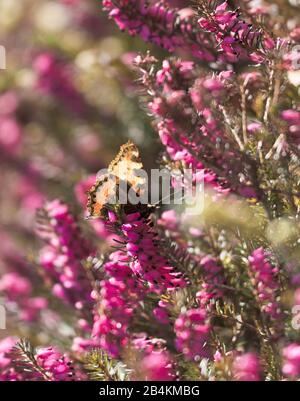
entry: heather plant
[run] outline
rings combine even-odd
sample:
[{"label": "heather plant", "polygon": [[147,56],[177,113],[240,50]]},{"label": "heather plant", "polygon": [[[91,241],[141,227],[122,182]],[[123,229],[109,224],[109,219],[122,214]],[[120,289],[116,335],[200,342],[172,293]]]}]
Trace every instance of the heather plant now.
[{"label": "heather plant", "polygon": [[[3,74],[0,83],[0,149],[5,172],[2,184],[7,188],[2,207],[0,289],[7,316],[8,327],[0,332],[0,380],[68,381],[73,380],[263,381],[300,379],[300,326],[299,207],[300,108],[299,104],[300,38],[299,6],[298,2],[218,0],[177,1],[111,0],[84,2],[80,0],[62,0],[43,4],[37,13],[29,48],[25,53],[19,37],[14,57],[26,64],[20,72],[16,64]],[[183,176],[187,169],[192,172],[192,183],[205,182],[202,203],[191,215],[185,205],[150,205],[113,202],[111,197],[122,181],[138,193],[136,182],[126,169],[125,178],[114,171],[124,158],[147,169],[159,167]],[[10,43],[9,28],[18,36],[17,22],[7,19],[7,47]],[[110,164],[117,146],[132,140],[123,149],[135,149],[121,154]],[[48,25],[45,16],[50,11],[57,16],[56,28]],[[97,171],[109,165],[107,176],[96,175]],[[178,189],[178,182],[172,180],[172,190]],[[78,38],[75,44],[70,38],[75,32]],[[113,20],[122,32],[114,30]],[[117,176],[114,184],[109,174]]]}]

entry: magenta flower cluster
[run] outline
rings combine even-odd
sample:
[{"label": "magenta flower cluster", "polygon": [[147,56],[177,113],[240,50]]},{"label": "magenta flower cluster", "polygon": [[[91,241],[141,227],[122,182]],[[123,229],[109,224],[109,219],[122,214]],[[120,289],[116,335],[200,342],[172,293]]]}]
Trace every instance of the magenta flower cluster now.
[{"label": "magenta flower cluster", "polygon": [[288,377],[292,377],[294,378],[299,377],[300,371],[300,345],[295,343],[291,343],[283,349],[282,353],[283,359],[283,367],[282,369],[284,374]]},{"label": "magenta flower cluster", "polygon": [[[173,267],[168,264],[167,260],[162,254],[154,231],[149,222],[138,213],[127,214],[121,224],[114,212],[109,212],[109,226],[117,231],[117,227],[121,231],[124,241],[124,252],[118,251],[110,255],[111,261],[104,265],[107,278],[100,282],[99,302],[95,316],[93,331],[93,336],[98,339],[101,347],[105,349],[113,356],[119,355],[122,348],[127,344],[131,337],[129,329],[136,309],[147,293],[156,293],[162,295],[167,291],[171,291],[186,286],[186,282],[181,273],[175,271]],[[164,323],[168,323],[167,303],[160,301],[153,312],[157,320]]]},{"label": "magenta flower cluster", "polygon": [[47,348],[41,349],[37,352],[36,358],[38,366],[40,366],[43,372],[48,378],[49,381],[62,381],[79,380],[84,376],[75,371],[71,361],[67,355],[63,355],[57,350],[51,347]]},{"label": "magenta flower cluster", "polygon": [[182,49],[192,53],[193,55],[206,61],[212,61],[216,58],[209,48],[210,46],[209,36],[199,29],[197,24],[197,20],[193,11],[191,8],[179,9],[172,7],[163,1],[152,2],[143,0],[124,0],[116,1],[104,0],[103,4],[106,10],[109,11],[109,16],[114,19],[121,30],[126,30],[132,35],[140,35],[143,40],[152,42],[172,52],[177,49]]},{"label": "magenta flower cluster", "polygon": [[65,64],[56,59],[54,54],[48,53],[43,53],[37,55],[34,61],[34,68],[37,75],[37,87],[41,92],[54,97],[72,113],[76,115],[83,116],[87,113],[87,106],[81,93],[76,88],[73,81],[73,75],[71,69],[68,69]]},{"label": "magenta flower cluster", "polygon": [[20,380],[51,381],[60,381],[83,380],[85,377],[83,373],[79,370],[71,360],[68,355],[61,354],[58,350],[52,347],[39,349],[30,364],[33,367],[31,371],[24,372],[21,366],[16,368],[15,367],[13,361],[13,350],[17,343],[17,339],[12,337],[8,337],[0,342],[0,381],[15,381]]},{"label": "magenta flower cluster", "polygon": [[191,309],[182,313],[181,313],[175,322],[174,328],[176,336],[176,346],[179,351],[183,353],[186,358],[198,360],[210,357],[209,335],[210,331],[210,327],[207,321],[205,309]]},{"label": "magenta flower cluster", "polygon": [[284,110],[281,114],[282,118],[288,125],[288,140],[297,145],[299,145],[300,141],[300,111],[294,110],[295,109],[291,109],[287,110]]},{"label": "magenta flower cluster", "polygon": [[83,267],[82,262],[94,251],[83,237],[76,221],[70,212],[68,206],[57,200],[47,203],[41,212],[38,227],[38,235],[46,244],[42,249],[40,255],[40,263],[43,268],[53,283],[52,292],[55,296],[72,305],[79,311],[91,313],[90,309],[93,303],[91,295],[92,288],[91,284]]},{"label": "magenta flower cluster", "polygon": [[46,298],[41,296],[32,296],[33,290],[31,282],[25,277],[15,272],[11,272],[3,275],[0,279],[0,291],[5,297],[5,303],[11,303],[18,306],[21,319],[27,322],[32,322],[37,321],[39,317],[41,312],[48,307],[48,302]]},{"label": "magenta flower cluster", "polygon": [[132,270],[147,283],[150,292],[156,292],[160,294],[165,291],[172,290],[177,288],[184,287],[186,283],[180,272],[176,272],[173,267],[169,264],[165,256],[163,255],[159,246],[159,240],[156,234],[147,221],[138,213],[134,213],[126,216],[124,222],[121,226],[121,230],[124,236],[126,244],[126,250],[129,257],[133,258],[131,265]]},{"label": "magenta flower cluster", "polygon": [[128,257],[117,252],[110,255],[111,261],[106,263],[104,267],[107,277],[100,282],[100,286],[98,303],[96,310],[92,334],[99,346],[113,356],[118,357],[123,347],[127,346],[130,338],[129,327],[138,304],[143,298],[142,285],[135,278],[131,269],[126,262],[128,262]]},{"label": "magenta flower cluster", "polygon": [[259,381],[260,379],[261,368],[259,359],[257,355],[249,352],[245,354],[236,356],[233,363],[233,369],[234,379],[240,381]]},{"label": "magenta flower cluster", "polygon": [[201,307],[205,308],[209,308],[210,303],[215,301],[223,297],[225,292],[224,289],[225,280],[222,266],[216,260],[216,259],[209,255],[207,255],[201,259],[200,264],[203,273],[203,282],[201,285],[201,289],[197,292],[196,297]]},{"label": "magenta flower cluster", "polygon": [[210,12],[206,9],[203,10],[206,15],[200,18],[198,22],[201,28],[212,33],[214,33],[220,49],[225,57],[225,59],[231,62],[235,62],[240,59],[247,58],[247,54],[254,62],[260,62],[264,60],[264,54],[260,52],[260,47],[264,50],[274,48],[275,44],[273,40],[270,37],[266,36],[262,30],[257,28],[255,29],[252,24],[248,23],[241,18],[239,10],[231,10],[227,1],[225,1]]},{"label": "magenta flower cluster", "polygon": [[257,248],[259,249],[254,250],[249,259],[250,267],[252,271],[253,275],[253,283],[258,300],[263,312],[275,319],[279,318],[281,314],[280,306],[276,300],[276,293],[279,288],[279,283],[277,277],[278,271],[278,267],[272,266],[268,259],[269,257],[268,253],[262,248]]}]

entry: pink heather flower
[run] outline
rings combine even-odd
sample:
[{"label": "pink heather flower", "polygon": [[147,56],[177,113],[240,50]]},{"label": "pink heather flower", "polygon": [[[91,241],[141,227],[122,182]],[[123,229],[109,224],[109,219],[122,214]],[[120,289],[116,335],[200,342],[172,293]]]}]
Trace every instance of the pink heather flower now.
[{"label": "pink heather flower", "polygon": [[0,290],[5,296],[6,302],[16,302],[18,306],[21,320],[29,322],[33,322],[38,318],[41,311],[47,307],[48,301],[43,297],[31,297],[33,289],[30,281],[26,278],[17,273],[13,272],[4,274],[0,279]]},{"label": "pink heather flower", "polygon": [[252,71],[248,72],[248,71],[242,74],[241,75],[241,79],[242,77],[243,81],[249,83],[253,86],[260,88],[262,84],[263,80],[262,74],[258,71]]},{"label": "pink heather flower", "polygon": [[169,315],[166,308],[158,307],[153,310],[153,315],[155,316],[156,320],[162,324],[169,324]]},{"label": "pink heather flower", "polygon": [[271,6],[270,8],[269,5],[263,5],[265,6],[259,5],[254,5],[252,6],[250,5],[249,13],[253,15],[254,16],[256,16],[260,14],[262,15],[266,15],[270,14],[271,10]]},{"label": "pink heather flower", "polygon": [[234,379],[238,381],[257,381],[261,380],[261,375],[260,377],[261,369],[260,364],[257,355],[250,353],[245,353],[247,354],[240,355],[236,357],[233,363],[233,371]]},{"label": "pink heather flower", "polygon": [[[170,266],[160,250],[156,238],[156,234],[153,228],[149,225],[149,221],[141,216],[138,212],[125,215],[123,221],[119,222],[117,216],[111,211],[108,215],[107,225],[113,230],[119,229],[123,232],[124,249],[127,253],[115,252],[110,256],[111,261],[105,264],[104,267],[107,277],[100,282],[99,304],[95,314],[93,336],[99,340],[99,346],[113,356],[119,356],[121,349],[130,341],[130,334],[128,330],[137,306],[147,293],[152,292],[160,294],[186,285],[185,280],[180,273]],[[165,305],[159,305],[154,310],[154,315],[161,323],[165,323],[169,320]],[[148,286],[143,286],[142,281]]]},{"label": "pink heather flower", "polygon": [[218,94],[224,87],[224,86],[219,79],[213,78],[209,78],[203,81],[203,87],[208,90],[212,92],[216,92]]},{"label": "pink heather flower", "polygon": [[0,96],[0,151],[1,149],[14,157],[20,151],[22,144],[22,129],[15,117],[15,113],[17,108],[19,104],[19,99],[16,93],[9,91]]},{"label": "pink heather flower", "polygon": [[56,98],[71,112],[82,117],[87,113],[87,105],[80,92],[78,92],[74,85],[72,75],[68,66],[57,60],[53,54],[45,52],[38,55],[33,62],[34,69],[37,75],[37,89],[44,93],[52,95]]},{"label": "pink heather flower", "polygon": [[[239,10],[232,11],[226,0],[224,2],[211,11],[210,12],[209,19],[206,15],[200,18],[198,22],[201,28],[206,31],[211,32],[215,37],[218,43],[219,50],[223,55],[219,58],[231,62],[235,62],[240,59],[244,59],[251,55],[251,50],[258,50],[259,46],[256,44],[263,39],[263,34],[257,29],[255,29],[241,18]],[[270,38],[265,37],[263,41],[269,44]]]},{"label": "pink heather flower", "polygon": [[[299,286],[300,284],[300,273],[296,273],[292,275],[291,280],[291,284],[295,286]],[[295,267],[291,267],[291,272],[294,268]]]},{"label": "pink heather flower", "polygon": [[[156,72],[155,79],[148,76],[148,70],[155,66],[155,61],[146,56],[143,60],[140,56],[137,64],[141,69],[145,83],[153,80],[150,91],[153,95],[152,102],[149,103],[149,108],[156,118],[157,117],[156,123],[159,136],[171,159],[175,161],[180,161],[186,166],[195,172],[194,183],[197,179],[196,172],[200,169],[205,182],[214,187],[219,191],[223,193],[225,192],[224,188],[218,183],[216,174],[213,171],[205,169],[205,162],[201,160],[206,151],[204,144],[207,137],[210,137],[210,143],[216,141],[218,137],[224,136],[218,129],[218,124],[211,111],[205,104],[210,105],[212,97],[217,98],[220,94],[221,88],[224,88],[224,78],[209,78],[205,80],[194,80],[195,70],[192,63],[188,63],[180,60],[165,60],[162,64],[162,68]],[[197,126],[193,125],[187,128],[187,122],[191,121],[193,113],[198,113],[200,115]],[[219,153],[212,156],[221,164],[224,157],[224,153],[217,152],[217,143],[213,151]],[[190,89],[183,92],[182,87]],[[208,89],[204,88],[203,83],[205,82]],[[212,83],[215,90],[211,90]],[[172,186],[176,185],[173,181]],[[199,154],[199,158],[195,156]]]},{"label": "pink heather flower", "polygon": [[73,148],[76,153],[76,155],[80,161],[81,161],[91,168],[99,168],[99,153],[101,150],[102,144],[99,135],[92,131],[83,129],[78,132],[73,141]]},{"label": "pink heather flower", "polygon": [[95,38],[100,38],[98,37],[103,36],[103,32],[105,31],[104,25],[99,18],[99,16],[94,11],[92,5],[88,4],[83,0],[59,0],[60,2],[69,7],[68,12],[71,16],[74,27],[79,29],[89,34]]},{"label": "pink heather flower", "polygon": [[[178,231],[179,225],[180,223],[179,218],[176,214],[175,210],[168,210],[164,212],[163,212],[160,218],[157,222],[160,226],[169,231],[170,231],[170,235],[171,233],[173,237],[174,232]],[[177,233],[174,235],[177,236]]]},{"label": "pink heather flower", "polygon": [[189,234],[193,237],[202,237],[204,234],[202,230],[198,228],[194,227],[190,227],[192,228],[189,228]]},{"label": "pink heather flower", "polygon": [[281,315],[280,307],[276,299],[276,293],[279,288],[279,284],[277,278],[278,268],[271,265],[268,259],[270,255],[262,248],[257,248],[249,257],[249,261],[251,270],[253,277],[253,283],[255,287],[255,293],[257,297],[258,301],[261,305],[262,311],[274,319],[278,319]]},{"label": "pink heather flower", "polygon": [[[11,236],[9,236],[7,231],[0,230],[0,257],[4,265],[10,270],[14,270],[14,273],[16,273],[23,277],[24,273],[26,272],[30,273],[30,269],[28,269],[28,266],[25,260],[25,257],[16,243]],[[3,285],[9,289],[9,284],[10,280]]]},{"label": "pink heather flower", "polygon": [[285,376],[290,377],[296,378],[300,377],[300,345],[295,343],[292,343],[287,346],[282,350],[283,360],[283,364],[282,371]]},{"label": "pink heather flower", "polygon": [[295,142],[296,146],[300,144],[300,111],[289,109],[290,110],[285,110],[281,113],[281,117],[288,125],[288,130],[289,132],[287,136],[287,141],[290,141]]},{"label": "pink heather flower", "polygon": [[[9,352],[11,352],[12,348],[16,345],[17,341],[17,339],[13,337],[6,337],[0,341],[0,365],[1,371],[7,367],[11,362],[11,360],[8,356]],[[1,372],[0,374],[0,379],[1,377]]]},{"label": "pink heather flower", "polygon": [[297,288],[294,293],[294,305],[300,305],[300,288]]},{"label": "pink heather flower", "polygon": [[166,341],[160,338],[153,337],[149,337],[146,333],[139,333],[134,335],[131,344],[134,349],[141,351],[148,355],[152,353],[154,351],[159,351],[166,350]]},{"label": "pink heather flower", "polygon": [[37,208],[41,207],[44,201],[44,195],[40,191],[38,187],[35,179],[31,177],[30,173],[26,174],[20,175],[17,180],[16,187],[14,188],[13,195],[20,203],[21,209],[22,207],[21,213],[25,214],[24,223],[28,223],[28,227],[32,228],[32,222],[34,218]]},{"label": "pink heather flower", "polygon": [[1,116],[5,115],[9,115],[13,114],[16,110],[19,104],[19,99],[18,94],[12,91],[8,91],[0,95],[0,114]]},{"label": "pink heather flower", "polygon": [[82,0],[59,0],[61,3],[72,6],[78,6],[81,2],[82,4]]},{"label": "pink heather flower", "polygon": [[210,327],[206,322],[206,313],[204,309],[197,308],[199,309],[191,309],[185,312],[181,313],[175,322],[174,328],[176,336],[175,344],[178,351],[182,352],[187,359],[193,360],[197,360],[201,358],[207,358],[211,356],[209,345],[207,343],[209,339]]},{"label": "pink heather flower", "polygon": [[165,111],[164,105],[162,99],[158,98],[154,98],[153,101],[148,104],[150,111],[154,114],[159,115],[157,116],[163,115],[166,110]]},{"label": "pink heather flower", "polygon": [[93,174],[79,181],[76,185],[74,190],[76,198],[79,204],[84,208],[86,208],[87,200],[87,192],[91,186],[95,183],[96,177],[97,176]]},{"label": "pink heather flower", "polygon": [[141,370],[141,374],[144,380],[151,381],[170,381],[175,380],[175,376],[173,372],[172,365],[169,355],[166,351],[161,351],[157,352],[153,352],[143,358],[140,363],[139,369]]},{"label": "pink heather flower", "polygon": [[292,50],[284,54],[282,63],[283,67],[284,68],[288,71],[297,71],[299,68],[299,62],[300,60],[299,51],[294,51],[292,47]]},{"label": "pink heather flower", "polygon": [[212,61],[215,59],[213,52],[209,47],[209,40],[208,35],[197,26],[197,19],[194,12],[190,9],[184,9],[180,10],[164,3],[160,1],[155,2],[142,0],[120,0],[116,1],[107,0],[103,1],[104,8],[109,12],[109,16],[114,19],[116,23],[121,30],[127,30],[130,35],[140,35],[143,40],[152,42],[170,51],[177,49],[182,49],[203,60]]},{"label": "pink heather flower", "polygon": [[262,127],[262,124],[258,122],[254,122],[249,124],[248,123],[247,128],[248,132],[252,134],[253,133],[255,133],[261,131]]},{"label": "pink heather flower", "polygon": [[121,55],[121,59],[122,63],[128,67],[128,68],[133,69],[135,60],[138,54],[137,53],[132,51],[133,52],[127,52]]},{"label": "pink heather flower", "polygon": [[24,380],[28,379],[28,374],[25,372],[16,372],[15,368],[14,368],[10,353],[12,352],[13,348],[17,344],[17,339],[13,337],[6,337],[0,341],[0,381],[15,381]]},{"label": "pink heather flower", "polygon": [[300,123],[300,112],[292,109],[288,110],[284,110],[281,114],[281,117],[286,121],[292,123]]},{"label": "pink heather flower", "polygon": [[21,276],[17,273],[11,272],[13,273],[7,273],[3,275],[0,279],[0,290],[9,294],[10,299],[17,299],[20,297],[27,297],[31,294],[32,290],[32,288],[31,284],[29,280]]},{"label": "pink heather flower", "polygon": [[[223,99],[228,95],[229,99],[237,89],[232,72],[224,71],[217,75],[208,76],[204,78],[197,74],[197,68],[183,72],[182,60],[168,60],[162,63],[162,68],[155,73],[158,63],[147,55],[144,59],[140,56],[136,64],[141,68],[142,80],[152,97],[149,107],[155,119],[156,127],[162,143],[165,147],[170,159],[180,163],[194,172],[193,182],[198,182],[201,172],[205,183],[222,195],[226,194],[232,189],[240,194],[245,187],[249,187],[250,183],[245,184],[246,181],[233,180],[233,176],[238,176],[241,172],[237,162],[241,156],[239,151],[232,146],[226,148],[225,144],[228,140],[224,123],[220,120],[217,105],[222,106]],[[177,99],[179,93],[181,98],[179,103],[171,101],[173,98]],[[176,184],[174,178],[172,185]],[[248,170],[246,174],[251,175]],[[187,88],[183,92],[182,88]]]},{"label": "pink heather flower", "polygon": [[97,348],[98,342],[96,339],[89,339],[79,337],[75,337],[73,340],[72,349],[73,352],[81,354],[93,349]]},{"label": "pink heather flower", "polygon": [[173,290],[179,287],[184,287],[186,282],[181,273],[176,271],[168,262],[166,258],[159,249],[159,245],[156,240],[156,232],[149,226],[149,222],[138,213],[126,215],[124,223],[121,227],[126,244],[127,255],[133,259],[130,265],[134,272],[137,274],[148,284],[150,292],[162,293],[168,290]]},{"label": "pink heather flower", "polygon": [[111,261],[106,263],[104,267],[107,277],[100,282],[99,302],[97,306],[94,318],[94,324],[92,334],[100,347],[105,350],[114,357],[118,357],[122,348],[127,345],[130,337],[128,330],[135,310],[138,304],[143,298],[142,284],[134,277],[132,270],[125,262],[129,262],[125,256],[121,260],[121,256],[117,251],[110,256]]},{"label": "pink heather flower", "polygon": [[67,355],[63,355],[57,350],[51,347],[40,349],[37,353],[36,359],[41,368],[46,372],[47,377],[49,381],[64,381],[79,380],[83,376],[78,372],[74,371],[71,361]]},{"label": "pink heather flower", "polygon": [[291,39],[292,39],[296,42],[300,42],[300,27],[297,27],[291,31],[289,35]]},{"label": "pink heather flower", "polygon": [[222,355],[218,349],[214,354],[213,359],[214,357],[214,362],[218,363],[219,362],[222,360]]},{"label": "pink heather flower", "polygon": [[21,308],[21,311],[20,316],[21,320],[28,322],[32,322],[36,320],[39,317],[40,313],[46,309],[48,305],[48,302],[46,298],[42,297],[34,297],[29,299],[19,300],[18,303]]},{"label": "pink heather flower", "polygon": [[5,117],[0,116],[0,149],[2,149],[10,154],[14,155],[18,153],[21,147],[22,135],[21,128],[17,121],[13,117],[9,116],[3,116]]},{"label": "pink heather flower", "polygon": [[161,381],[166,380],[166,381],[175,380],[174,368],[174,364],[170,357],[166,347],[166,341],[160,338],[150,337],[143,333],[141,333],[133,336],[131,343],[132,348],[139,352],[140,359],[137,370],[136,370],[139,380],[151,380],[149,381],[157,380]]},{"label": "pink heather flower", "polygon": [[44,215],[41,222],[38,227],[38,235],[48,244],[40,251],[40,263],[54,283],[53,290],[54,294],[68,303],[73,304],[75,308],[88,310],[92,306],[93,302],[91,296],[92,288],[81,261],[85,259],[93,253],[93,249],[84,239],[74,218],[70,213],[67,205],[57,200],[45,204],[43,211]]},{"label": "pink heather flower", "polygon": [[223,268],[217,260],[213,256],[207,255],[201,259],[200,264],[202,271],[203,281],[201,285],[201,290],[197,292],[196,296],[199,303],[201,307],[207,308],[212,303],[224,295],[224,290],[221,285],[224,284]]}]

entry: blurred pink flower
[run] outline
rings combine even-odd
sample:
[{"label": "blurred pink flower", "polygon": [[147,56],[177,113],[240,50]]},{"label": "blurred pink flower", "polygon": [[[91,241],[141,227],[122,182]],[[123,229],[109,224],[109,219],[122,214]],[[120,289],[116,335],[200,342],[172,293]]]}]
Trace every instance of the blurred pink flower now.
[{"label": "blurred pink flower", "polygon": [[22,136],[22,132],[20,126],[14,118],[9,116],[2,116],[0,119],[0,149],[2,149],[9,154],[14,155],[18,154],[21,148]]},{"label": "blurred pink flower", "polygon": [[54,96],[67,109],[78,117],[85,117],[88,107],[88,106],[81,92],[78,91],[74,84],[74,76],[69,65],[62,62],[55,57],[55,55],[50,52],[45,52],[37,55],[33,62],[33,67],[37,75],[37,89],[43,93]]},{"label": "blurred pink flower", "polygon": [[8,294],[11,300],[12,299],[16,299],[19,297],[28,297],[32,291],[32,287],[30,281],[27,279],[14,272],[10,273],[7,273],[3,275],[0,279],[0,291],[2,291]]},{"label": "blurred pink flower", "polygon": [[248,123],[247,128],[248,132],[253,133],[255,133],[261,131],[262,127],[262,124],[258,122],[253,122],[249,124]]},{"label": "blurred pink flower", "polygon": [[240,381],[260,381],[260,375],[261,369],[258,357],[253,353],[245,353],[247,354],[240,355],[236,357],[233,363],[233,369],[234,379]]},{"label": "blurred pink flower", "polygon": [[141,373],[144,379],[150,381],[170,381],[175,380],[175,376],[172,370],[172,365],[171,361],[167,352],[162,351],[158,352],[153,352],[143,358],[140,364]]},{"label": "blurred pink flower", "polygon": [[9,115],[13,114],[16,110],[19,104],[19,99],[17,93],[12,91],[8,91],[0,95],[0,115]]},{"label": "blurred pink flower", "polygon": [[283,364],[282,371],[285,376],[292,377],[300,377],[300,345],[296,343],[292,343],[287,346],[282,350],[283,360]]},{"label": "blurred pink flower", "polygon": [[[7,367],[10,364],[11,360],[8,355],[8,354],[16,344],[17,343],[17,339],[13,337],[7,337],[1,340],[0,341],[0,368],[3,369]],[[1,371],[0,373],[0,380],[1,378]]]},{"label": "blurred pink flower", "polygon": [[176,340],[175,343],[178,350],[183,353],[186,358],[190,360],[203,358],[207,358],[211,356],[210,348],[207,343],[209,339],[210,327],[207,323],[205,309],[191,309],[185,312],[181,313],[175,322],[174,328],[176,336]]},{"label": "blurred pink flower", "polygon": [[79,380],[83,377],[82,373],[74,369],[73,364],[69,357],[60,353],[59,351],[52,347],[47,348],[43,348],[38,351],[36,359],[38,363],[42,368],[45,372],[47,376],[49,381],[62,381]]}]

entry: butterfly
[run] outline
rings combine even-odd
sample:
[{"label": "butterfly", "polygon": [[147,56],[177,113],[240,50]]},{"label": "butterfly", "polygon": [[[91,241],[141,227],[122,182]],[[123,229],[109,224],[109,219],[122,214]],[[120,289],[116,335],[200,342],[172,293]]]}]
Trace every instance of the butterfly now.
[{"label": "butterfly", "polygon": [[120,191],[121,183],[125,183],[128,190],[131,187],[137,195],[141,195],[145,189],[146,183],[146,179],[138,175],[137,171],[142,169],[143,165],[141,161],[139,150],[135,144],[131,141],[128,141],[127,143],[121,146],[119,152],[112,162],[109,165],[105,173],[97,176],[96,183],[92,186],[88,192],[88,200],[87,207],[89,214],[88,218],[106,218],[108,207],[115,204],[116,195]]}]

